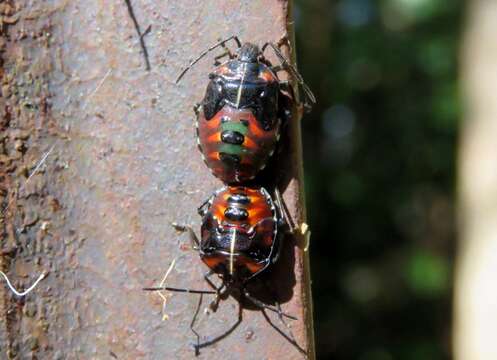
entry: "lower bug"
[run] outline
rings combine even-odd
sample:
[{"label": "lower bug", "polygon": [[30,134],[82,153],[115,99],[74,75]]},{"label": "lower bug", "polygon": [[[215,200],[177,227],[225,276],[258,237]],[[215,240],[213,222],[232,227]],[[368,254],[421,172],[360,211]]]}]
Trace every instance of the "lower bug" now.
[{"label": "lower bug", "polygon": [[[285,317],[294,318],[281,312],[279,304],[275,307],[269,306],[256,298],[247,290],[247,284],[277,261],[281,247],[282,230],[287,222],[283,213],[279,193],[277,193],[275,202],[265,188],[234,187],[228,186],[218,190],[197,209],[202,218],[200,240],[191,227],[173,224],[177,230],[188,232],[194,249],[198,251],[201,259],[210,270],[203,276],[211,287],[215,289],[216,298],[212,305],[215,310],[221,296],[228,295],[235,291],[239,294],[240,300],[245,300],[257,307],[278,313],[281,319]],[[199,349],[212,343],[200,344],[200,335],[194,330],[195,316],[190,327],[197,337],[196,352],[198,354]],[[221,287],[216,287],[209,277],[215,273],[222,279]],[[163,288],[167,290],[200,293],[210,292],[171,288]],[[289,340],[296,345],[292,335]],[[147,288],[147,290],[158,290],[158,288]]]},{"label": "lower bug", "polygon": [[263,271],[272,263],[276,261],[279,253],[279,242],[278,229],[282,224],[283,218],[268,192],[264,188],[226,187],[219,190],[199,208],[199,214],[203,217],[201,229],[201,237],[200,241],[193,237],[194,245],[199,249],[200,257],[209,268],[220,276],[225,284],[243,284]]}]

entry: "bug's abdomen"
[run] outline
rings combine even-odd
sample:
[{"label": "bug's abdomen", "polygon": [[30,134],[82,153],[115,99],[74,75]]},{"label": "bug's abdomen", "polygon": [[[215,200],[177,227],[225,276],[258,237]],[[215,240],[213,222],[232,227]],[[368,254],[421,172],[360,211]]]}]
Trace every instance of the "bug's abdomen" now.
[{"label": "bug's abdomen", "polygon": [[259,171],[264,168],[269,158],[273,153],[279,137],[279,121],[269,130],[264,130],[250,109],[236,109],[226,105],[207,121],[201,108],[197,120],[197,128],[198,144],[204,160],[215,176],[227,183],[240,183],[254,178]]},{"label": "bug's abdomen", "polygon": [[265,194],[260,190],[256,188],[239,187],[229,187],[225,190],[219,193],[213,200],[209,211],[214,218],[231,226],[237,226],[246,228],[250,228],[254,226],[258,223],[267,218],[272,218],[274,215],[274,211]]},{"label": "bug's abdomen", "polygon": [[275,209],[272,201],[265,190],[240,187],[229,187],[219,193],[212,199],[210,207],[203,220],[201,230],[201,258],[208,267],[218,273],[234,275],[241,279],[247,279],[261,271],[270,263],[272,251],[276,240],[277,222]]}]

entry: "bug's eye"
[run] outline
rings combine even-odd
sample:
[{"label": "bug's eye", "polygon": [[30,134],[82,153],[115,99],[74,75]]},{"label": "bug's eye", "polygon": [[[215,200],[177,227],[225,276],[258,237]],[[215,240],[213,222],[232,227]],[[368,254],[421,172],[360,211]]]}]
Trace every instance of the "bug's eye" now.
[{"label": "bug's eye", "polygon": [[240,124],[241,122],[244,126],[248,127],[249,125],[249,121],[246,119],[240,119]]}]

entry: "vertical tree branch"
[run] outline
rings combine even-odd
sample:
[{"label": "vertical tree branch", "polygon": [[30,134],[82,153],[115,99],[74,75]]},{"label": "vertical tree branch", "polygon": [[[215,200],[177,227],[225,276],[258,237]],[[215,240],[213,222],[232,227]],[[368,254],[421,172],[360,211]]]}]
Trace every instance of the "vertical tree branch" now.
[{"label": "vertical tree branch", "polygon": [[[186,250],[188,239],[169,226],[172,221],[189,223],[198,230],[200,221],[195,210],[220,184],[203,164],[193,136],[193,105],[202,98],[213,59],[202,60],[177,86],[173,81],[190,59],[220,38],[235,34],[244,40],[261,44],[287,36],[288,3],[280,1],[252,1],[160,2],[148,0],[133,3],[133,15],[151,25],[147,46],[151,69],[145,72],[140,48],[136,41],[136,29],[125,2],[56,0],[35,2],[21,0],[2,7],[2,70],[0,178],[2,206],[13,203],[1,218],[0,269],[12,279],[23,279],[13,284],[17,288],[27,288],[38,273],[50,272],[22,302],[13,297],[6,288],[0,287],[0,353],[9,357],[75,358],[192,358],[194,336],[188,327],[199,299],[196,294],[174,294],[166,301],[168,320],[162,318],[163,299],[140,289],[158,284],[172,260],[178,258],[167,279],[167,286],[206,289],[203,273],[206,269],[196,253]],[[284,312],[299,317],[289,324],[299,346],[312,351],[312,323],[307,266],[301,240],[289,238],[272,279]],[[241,323],[231,333],[213,346],[200,350],[206,357],[269,358],[302,359],[302,354],[272,327],[257,309],[244,309]],[[279,185],[290,213],[297,224],[305,222],[298,121],[290,125],[287,148],[272,166],[286,178]],[[206,314],[210,294],[205,296],[196,329],[206,341],[219,337],[237,322],[237,299],[222,299],[217,312]],[[272,312],[269,317],[286,335],[289,331]],[[50,149],[50,156],[27,182],[34,168]]]}]

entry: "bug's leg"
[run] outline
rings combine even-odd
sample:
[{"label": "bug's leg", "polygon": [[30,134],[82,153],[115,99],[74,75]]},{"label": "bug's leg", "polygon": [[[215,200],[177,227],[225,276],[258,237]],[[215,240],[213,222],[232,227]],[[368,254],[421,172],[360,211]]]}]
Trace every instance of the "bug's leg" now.
[{"label": "bug's leg", "polygon": [[[236,56],[237,55],[230,50],[232,49],[229,49],[226,45],[226,43],[224,43],[220,46],[222,46],[226,53],[229,57],[231,59],[235,58]],[[242,47],[241,46],[240,42],[239,44],[238,42],[238,48]]]},{"label": "bug's leg", "polygon": [[275,306],[278,311],[278,317],[281,323],[286,327],[288,331],[289,337],[292,343],[297,344],[291,328],[289,324],[287,323],[282,315],[283,313],[281,306],[281,305],[278,300],[277,302],[278,297],[274,288],[267,283],[269,282],[264,282],[264,286],[266,289],[271,295],[275,300]]},{"label": "bug's leg", "polygon": [[198,214],[202,217],[206,215],[207,211],[210,206],[210,203],[213,197],[214,196],[211,196],[200,205],[197,209]]},{"label": "bug's leg", "polygon": [[304,222],[297,226],[295,224],[289,212],[284,203],[280,192],[278,188],[275,189],[275,203],[277,211],[281,214],[282,221],[279,225],[287,227],[285,233],[289,235],[294,235],[300,248],[304,249],[304,251],[307,251],[309,247],[310,241],[311,232],[308,224]]},{"label": "bug's leg", "polygon": [[193,333],[195,334],[196,338],[196,343],[194,346],[195,352],[195,356],[198,356],[200,352],[199,353],[200,345],[200,335],[194,328],[194,326],[200,310],[203,298],[203,294],[200,294],[199,299],[194,315],[190,324],[190,328]]},{"label": "bug's leg", "polygon": [[293,48],[291,44],[290,40],[287,35],[284,35],[277,41],[276,46],[280,49],[284,46],[286,46],[288,49],[288,53],[291,54],[293,53]]},{"label": "bug's leg", "polygon": [[280,49],[278,45],[271,42],[267,42],[261,49],[262,53],[269,47],[271,48],[278,59],[282,68],[286,70],[294,77],[301,88],[304,96],[303,105],[306,110],[310,110],[316,102],[316,98],[308,86],[304,81],[302,76],[296,68],[283,54]]},{"label": "bug's leg", "polygon": [[238,47],[241,47],[241,43],[237,36],[233,35],[219,42],[207,49],[198,56],[197,58],[190,62],[190,63],[180,74],[176,80],[176,83],[178,83],[188,70],[193,67],[196,63],[210,52],[221,46],[222,46],[227,42],[231,40],[233,40],[237,43]]},{"label": "bug's leg", "polygon": [[293,233],[295,229],[295,225],[284,203],[280,192],[278,188],[275,188],[274,192],[275,194],[275,204],[276,210],[278,213],[278,218],[281,220],[280,225],[285,226],[286,226],[289,233]]},{"label": "bug's leg", "polygon": [[222,334],[214,338],[212,338],[207,341],[203,343],[198,345],[199,350],[201,348],[207,347],[214,344],[230,335],[241,323],[243,319],[243,309],[241,305],[242,304],[239,304],[239,308],[238,317],[237,321],[225,332]]},{"label": "bug's leg", "polygon": [[261,52],[263,53],[269,45],[270,46],[275,46],[279,49],[281,49],[282,46],[285,45],[288,47],[289,53],[292,53],[293,49],[291,45],[290,41],[287,35],[283,35],[275,44],[272,42],[266,42],[261,48]]},{"label": "bug's leg", "polygon": [[292,100],[295,99],[295,95],[294,88],[288,80],[280,80],[279,82],[280,90],[284,92],[288,93]]},{"label": "bug's leg", "polygon": [[216,292],[216,296],[214,300],[210,303],[209,307],[214,313],[217,309],[222,295],[222,291],[225,290],[225,284],[224,282],[218,287],[214,284],[210,278],[214,273],[215,272],[211,270],[204,274],[204,278],[211,288],[213,288]]},{"label": "bug's leg", "polygon": [[293,320],[297,320],[297,318],[291,315],[282,312],[281,309],[278,309],[266,304],[259,300],[255,298],[245,289],[243,289],[243,293],[242,291],[243,296],[255,305],[261,309],[265,309],[274,312],[278,314],[278,316],[286,317]]},{"label": "bug's leg", "polygon": [[278,299],[277,293],[273,286],[267,282],[264,282],[263,284],[267,292],[271,294],[272,297],[275,301],[275,306],[277,310],[278,317],[280,321],[287,329],[287,333],[284,332],[278,327],[273,323],[264,310],[262,310],[263,315],[273,328],[279,333],[288,341],[293,345],[302,353],[307,356],[306,351],[299,346],[294,335],[290,325],[286,322],[284,318],[284,314],[282,310],[281,305],[277,299]]},{"label": "bug's leg", "polygon": [[223,63],[219,60],[227,56],[229,56],[231,60],[231,52],[228,48],[228,50],[219,55],[218,54],[215,58],[214,56],[214,66],[218,66],[222,64]]},{"label": "bug's leg", "polygon": [[231,50],[231,49],[227,47],[226,43],[222,43],[221,46],[225,51],[221,54],[216,56],[214,59],[215,60],[214,65],[217,66],[221,65],[222,62],[220,61],[219,60],[227,56],[231,59],[235,58],[236,56]]},{"label": "bug's leg", "polygon": [[201,104],[200,103],[196,103],[193,107],[193,108],[195,115],[199,116],[198,115],[200,110],[199,110],[201,106]]},{"label": "bug's leg", "polygon": [[197,236],[191,226],[187,225],[183,225],[174,222],[170,224],[175,228],[175,230],[182,232],[188,232],[189,237],[191,245],[193,249],[198,251],[200,247],[200,243]]},{"label": "bug's leg", "polygon": [[275,325],[269,317],[264,309],[263,308],[262,313],[265,319],[270,325],[274,329],[283,337],[295,347],[300,353],[304,355],[305,359],[308,359],[308,355],[306,351],[298,344],[292,334],[290,336],[284,333],[279,327]]},{"label": "bug's leg", "polygon": [[297,102],[296,99],[297,99],[294,86],[287,80],[280,80],[279,83],[280,93],[285,96],[280,96],[278,101],[280,101],[278,105],[281,110],[280,116],[281,116],[283,120],[285,125],[286,125],[291,121],[293,116],[292,111],[292,107],[294,103],[297,108],[297,111],[302,112],[304,111],[302,103]]}]

